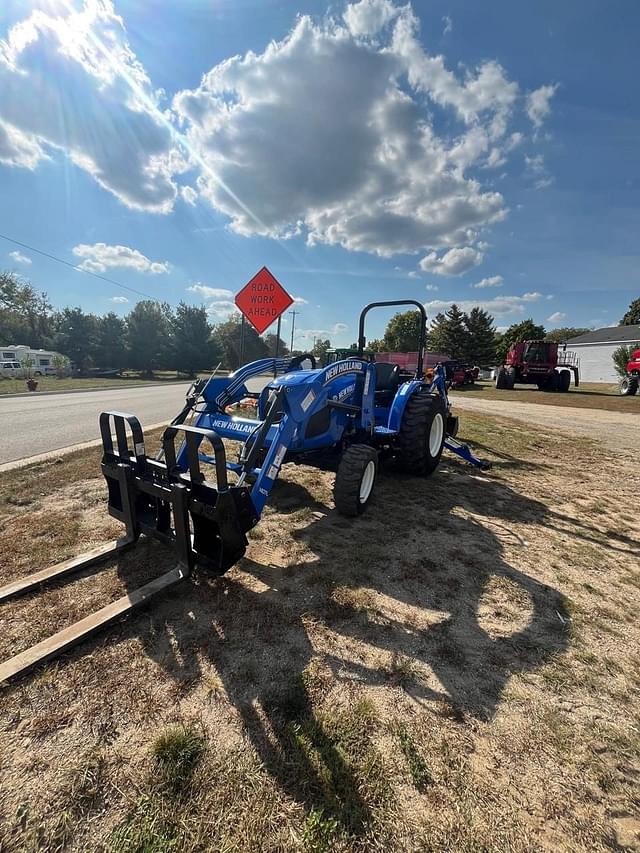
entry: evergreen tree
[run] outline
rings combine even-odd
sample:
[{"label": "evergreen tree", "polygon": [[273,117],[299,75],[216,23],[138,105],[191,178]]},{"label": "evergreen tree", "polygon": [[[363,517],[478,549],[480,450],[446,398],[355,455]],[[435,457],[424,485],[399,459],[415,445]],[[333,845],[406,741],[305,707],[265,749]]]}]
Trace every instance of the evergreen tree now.
[{"label": "evergreen tree", "polygon": [[640,324],[640,297],[631,302],[627,311],[620,321],[621,325],[633,325]]},{"label": "evergreen tree", "polygon": [[469,362],[482,367],[489,367],[495,364],[496,355],[494,319],[489,313],[478,307],[473,307],[469,313],[465,315],[464,321],[467,333],[467,338],[464,359]]},{"label": "evergreen tree", "polygon": [[94,315],[85,313],[80,307],[72,308],[67,307],[55,315],[54,320],[55,329],[54,336],[54,349],[68,357],[77,370],[84,372],[95,363],[98,321]]},{"label": "evergreen tree", "polygon": [[145,300],[138,303],[126,318],[126,334],[128,347],[130,366],[136,369],[141,370],[148,376],[152,375],[153,371],[164,367],[171,366],[172,357],[171,346],[172,316],[170,308],[166,303],[162,304],[152,300]]},{"label": "evergreen tree", "polygon": [[103,316],[96,318],[96,340],[94,352],[94,361],[97,366],[105,368],[116,368],[121,369],[127,366],[126,329],[126,321],[112,311]]},{"label": "evergreen tree", "polygon": [[437,314],[430,330],[428,340],[428,350],[435,352],[444,353],[456,360],[464,360],[467,354],[468,346],[468,333],[466,327],[466,316],[454,303],[447,312]]},{"label": "evergreen tree", "polygon": [[212,370],[220,359],[220,349],[212,337],[213,330],[209,322],[205,306],[195,306],[180,302],[171,321],[172,333],[172,348],[173,354],[172,365],[192,378],[198,370]]}]

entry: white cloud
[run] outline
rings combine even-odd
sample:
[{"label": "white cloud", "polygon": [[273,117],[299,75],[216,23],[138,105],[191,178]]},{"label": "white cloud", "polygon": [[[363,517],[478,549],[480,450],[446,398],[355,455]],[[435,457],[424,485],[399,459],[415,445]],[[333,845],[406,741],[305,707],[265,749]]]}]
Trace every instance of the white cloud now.
[{"label": "white cloud", "polygon": [[420,266],[422,270],[440,275],[449,276],[458,276],[468,271],[481,263],[484,257],[483,253],[469,246],[459,248],[453,248],[446,252],[440,259],[435,251],[431,252],[420,261]]},{"label": "white cloud", "polygon": [[[310,244],[327,243],[386,256],[398,253],[449,248],[476,240],[480,231],[507,215],[503,195],[485,187],[466,171],[484,163],[499,165],[514,142],[509,125],[519,104],[519,87],[495,60],[464,71],[448,69],[443,56],[430,56],[419,39],[418,22],[409,5],[397,5],[388,0],[364,0],[347,6],[343,18],[318,22],[303,14],[283,41],[270,43],[264,52],[232,57],[209,70],[198,87],[177,93],[172,104],[196,155],[206,165],[197,182],[199,195],[230,218],[232,229],[242,234],[284,238],[304,234]],[[447,113],[436,129],[428,108],[434,103]]]},{"label": "white cloud", "polygon": [[408,272],[408,277],[412,279],[417,279],[419,276],[418,272],[414,270]]},{"label": "white cloud", "polygon": [[195,207],[198,195],[196,190],[192,187],[188,185],[185,185],[180,188],[180,194],[183,200],[188,204]]},{"label": "white cloud", "polygon": [[307,300],[302,297],[298,296],[292,296],[293,300],[296,305],[304,305],[309,304]]},{"label": "white cloud", "polygon": [[558,323],[565,320],[567,316],[565,313],[558,311],[551,314],[547,319],[548,322],[554,323]]},{"label": "white cloud", "polygon": [[328,329],[305,329],[299,328],[295,333],[295,338],[302,340],[312,340],[315,338],[320,338],[324,339],[341,334],[349,330],[349,325],[339,322],[334,324]]},{"label": "white cloud", "polygon": [[439,286],[432,284],[427,284],[426,286],[426,290],[429,291],[435,292],[439,290]]},{"label": "white cloud", "polygon": [[209,287],[200,283],[197,283],[188,287],[187,290],[197,294],[205,299],[226,300],[233,300],[234,295],[232,291],[227,289]]},{"label": "white cloud", "polygon": [[19,251],[16,250],[9,253],[9,257],[16,263],[26,265],[32,265],[32,259]]},{"label": "white cloud", "polygon": [[524,159],[527,172],[531,175],[534,180],[534,187],[539,190],[546,188],[553,183],[553,177],[550,176],[546,168],[543,155],[538,154],[531,156],[525,155]]},{"label": "white cloud", "polygon": [[128,298],[124,296],[114,296],[110,298],[110,302],[117,304],[125,304],[129,302]]},{"label": "white cloud", "polygon": [[222,301],[213,302],[206,307],[206,312],[216,320],[226,320],[233,314],[238,314],[240,313],[233,301],[221,300]]},{"label": "white cloud", "polygon": [[154,91],[146,72],[135,56],[127,40],[123,21],[116,13],[111,0],[86,0],[78,10],[72,10],[70,3],[48,4],[46,9],[37,9],[12,27],[0,42],[0,89],[2,96],[0,111],[0,160],[11,165],[32,169],[55,149],[62,151],[75,165],[88,172],[102,186],[130,207],[158,212],[168,212],[177,194],[172,174],[180,170],[180,156],[174,146],[171,128],[160,111],[161,93]]},{"label": "white cloud", "polygon": [[389,0],[360,0],[360,2],[348,5],[343,16],[349,30],[354,36],[371,36],[377,33],[399,14],[400,10]]},{"label": "white cloud", "polygon": [[503,277],[499,275],[487,277],[476,283],[471,285],[471,287],[480,289],[494,287],[501,287],[503,284]]},{"label": "white cloud", "polygon": [[549,114],[551,109],[550,104],[551,99],[557,90],[558,85],[544,85],[530,93],[527,97],[527,113],[535,128],[539,128],[542,124],[544,120]]},{"label": "white cloud", "polygon": [[[411,7],[392,0],[365,0],[345,5],[343,15],[317,20],[302,14],[282,41],[272,41],[263,51],[230,57],[208,71],[197,88],[176,93],[169,110],[163,91],[156,89],[128,41],[123,19],[115,11],[113,0],[77,0],[78,12],[67,3],[50,3],[34,10],[0,39],[0,161],[32,170],[45,158],[63,155],[129,207],[160,213],[170,212],[178,195],[189,205],[203,199],[229,218],[232,229],[241,234],[285,238],[303,234],[310,244],[325,243],[382,255],[438,251],[475,242],[483,230],[507,216],[503,195],[481,183],[477,166],[501,166],[519,135],[511,126],[522,103],[521,89],[496,60],[464,69],[428,52],[420,39],[419,22]],[[536,122],[546,112],[551,95],[542,87],[529,96]],[[175,178],[189,169],[195,172],[194,184],[178,187]],[[442,115],[435,124],[431,109],[435,104]]]},{"label": "white cloud", "polygon": [[0,162],[10,166],[15,166],[30,169],[35,169],[41,160],[49,159],[36,137],[25,134],[12,125],[0,120]]},{"label": "white cloud", "polygon": [[443,36],[448,35],[453,29],[453,24],[451,16],[446,15],[442,17],[442,21],[444,25],[443,32]]},{"label": "white cloud", "polygon": [[109,245],[101,242],[92,245],[80,244],[73,248],[73,254],[84,259],[79,265],[79,269],[91,272],[103,273],[110,268],[128,268],[141,273],[161,274],[169,272],[170,266],[168,262],[158,262],[152,261],[136,249],[120,245]]},{"label": "white cloud", "polygon": [[502,317],[512,315],[521,315],[530,309],[530,305],[542,299],[543,295],[537,292],[531,292],[518,296],[497,296],[489,299],[471,300],[435,300],[425,303],[425,307],[429,316],[433,317],[437,313],[447,311],[455,302],[462,311],[467,312],[475,307],[479,307],[487,311],[495,317]]}]

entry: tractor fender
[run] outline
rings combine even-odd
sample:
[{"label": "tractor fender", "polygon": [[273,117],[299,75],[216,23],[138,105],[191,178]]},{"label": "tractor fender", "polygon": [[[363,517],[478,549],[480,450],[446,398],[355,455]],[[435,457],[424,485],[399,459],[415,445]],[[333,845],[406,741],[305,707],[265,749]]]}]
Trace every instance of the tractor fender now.
[{"label": "tractor fender", "polygon": [[412,395],[422,388],[428,388],[429,386],[421,380],[412,380],[402,384],[398,389],[391,406],[388,421],[388,428],[396,432],[399,431],[405,409],[408,402]]}]

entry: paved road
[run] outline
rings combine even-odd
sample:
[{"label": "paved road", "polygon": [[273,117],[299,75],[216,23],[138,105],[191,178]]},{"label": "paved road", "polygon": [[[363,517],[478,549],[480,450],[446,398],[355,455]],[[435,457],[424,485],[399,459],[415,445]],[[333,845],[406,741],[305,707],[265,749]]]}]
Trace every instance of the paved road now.
[{"label": "paved road", "polygon": [[633,454],[637,453],[640,417],[637,413],[623,413],[594,409],[586,409],[510,401],[473,399],[455,394],[451,397],[454,409],[466,409],[542,425],[549,430],[556,430],[565,434],[585,436],[602,442],[604,446],[613,451],[627,451]]},{"label": "paved road", "polygon": [[143,426],[167,422],[172,419],[182,406],[189,383],[172,383],[165,386],[139,387],[127,389],[118,388],[98,391],[23,397],[0,396],[0,464],[52,451],[99,438],[98,419],[99,413],[108,409],[136,413]]}]

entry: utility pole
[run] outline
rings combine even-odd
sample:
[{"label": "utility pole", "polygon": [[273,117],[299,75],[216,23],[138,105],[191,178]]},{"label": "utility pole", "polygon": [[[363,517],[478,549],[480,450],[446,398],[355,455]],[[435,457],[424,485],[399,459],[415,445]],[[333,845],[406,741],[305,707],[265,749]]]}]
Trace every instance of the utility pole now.
[{"label": "utility pole", "polygon": [[295,317],[301,312],[293,310],[288,312],[292,317],[291,336],[290,349],[290,353],[293,353],[294,343]]}]

